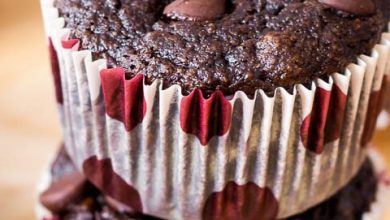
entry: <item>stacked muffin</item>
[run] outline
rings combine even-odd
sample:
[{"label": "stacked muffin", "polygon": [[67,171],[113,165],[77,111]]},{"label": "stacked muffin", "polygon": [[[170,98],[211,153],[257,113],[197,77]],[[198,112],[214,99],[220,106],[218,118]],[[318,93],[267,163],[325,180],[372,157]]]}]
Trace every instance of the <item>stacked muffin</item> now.
[{"label": "stacked muffin", "polygon": [[52,164],[40,201],[49,211],[46,215],[61,219],[350,219],[362,219],[378,199],[376,195],[381,184],[367,156],[367,146],[371,138],[384,96],[386,76],[390,69],[390,36],[387,32],[389,17],[387,0],[354,1],[310,0],[178,0],[174,1],[154,0],[54,0],[43,0],[42,4],[50,48],[57,98],[63,129],[65,146]]}]

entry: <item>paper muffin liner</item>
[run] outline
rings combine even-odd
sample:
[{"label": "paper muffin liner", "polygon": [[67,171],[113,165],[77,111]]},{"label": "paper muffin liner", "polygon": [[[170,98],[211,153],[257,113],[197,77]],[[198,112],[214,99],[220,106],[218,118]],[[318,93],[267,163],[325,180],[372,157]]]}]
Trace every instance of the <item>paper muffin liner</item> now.
[{"label": "paper muffin liner", "polygon": [[[388,170],[384,161],[382,157],[378,153],[378,152],[372,149],[368,149],[368,155],[370,160],[373,164],[376,174],[378,178],[378,184],[375,201],[371,204],[369,212],[363,213],[362,220],[384,220],[384,215],[385,211],[390,203],[390,178],[386,174]],[[52,160],[45,168],[38,186],[37,192],[41,193],[48,189],[52,181],[51,167],[54,160]],[[52,213],[41,204],[37,197],[36,209],[36,213],[37,219],[42,220],[48,220],[55,219]]]},{"label": "paper muffin liner", "polygon": [[[386,110],[382,110],[379,116],[378,115],[377,124],[376,128],[379,130],[383,130],[387,129],[390,125],[390,113]],[[387,95],[386,97],[388,97]]]},{"label": "paper muffin liner", "polygon": [[387,167],[383,159],[376,150],[369,150],[369,156],[374,166],[376,173],[378,177],[378,186],[376,196],[376,200],[372,205],[371,203],[370,211],[364,214],[362,220],[384,220],[385,216],[384,215],[390,204],[390,179],[388,175],[387,176],[388,171]]},{"label": "paper muffin liner", "polygon": [[[385,129],[389,127],[390,125],[390,89],[387,89],[384,102],[383,109],[378,118],[377,123],[377,129]],[[387,83],[389,86],[390,82],[390,77],[387,77]]]},{"label": "paper muffin liner", "polygon": [[42,4],[46,30],[50,41],[50,48],[57,96],[65,142],[68,152],[80,170],[103,192],[143,213],[168,219],[233,219],[240,215],[259,216],[265,219],[282,218],[298,213],[323,201],[347,183],[359,168],[366,154],[366,144],[371,139],[385,87],[385,77],[389,70],[390,33],[384,33],[380,44],[374,46],[371,56],[361,55],[356,64],[349,64],[344,73],[336,73],[324,80],[320,79],[313,81],[310,89],[300,85],[296,85],[292,94],[281,88],[276,88],[274,97],[269,97],[262,90],[258,90],[252,99],[239,90],[232,98],[224,97],[219,90],[206,99],[198,89],[187,95],[183,95],[178,85],[164,89],[160,80],[146,86],[142,73],[126,80],[122,68],[107,69],[106,60],[92,60],[91,51],[79,51],[80,40],[68,38],[70,31],[64,27],[64,20],[53,6],[53,0],[42,0]]},{"label": "paper muffin liner", "polygon": [[52,156],[48,161],[47,164],[42,170],[41,176],[38,183],[36,187],[36,194],[34,195],[35,203],[35,209],[36,219],[43,220],[56,220],[54,219],[53,218],[53,213],[44,206],[41,203],[39,198],[41,194],[47,190],[49,188],[53,181],[52,175],[51,168],[57,157],[58,152]]}]

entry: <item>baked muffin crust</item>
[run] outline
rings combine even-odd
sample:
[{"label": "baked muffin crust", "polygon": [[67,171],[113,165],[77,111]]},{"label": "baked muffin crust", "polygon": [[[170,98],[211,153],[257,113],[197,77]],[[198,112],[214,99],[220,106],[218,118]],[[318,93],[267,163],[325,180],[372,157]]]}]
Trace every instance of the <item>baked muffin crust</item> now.
[{"label": "baked muffin crust", "polygon": [[200,88],[206,97],[219,88],[226,96],[240,90],[251,96],[258,89],[262,89],[271,95],[276,87],[283,87],[289,90],[296,84],[310,85],[311,80],[342,71],[348,63],[356,61],[356,57],[363,53],[369,53],[371,49],[378,41],[387,21],[385,17],[386,8],[380,7],[387,0],[377,0],[374,14],[362,15],[342,11],[316,0],[226,0],[225,13],[219,18],[197,21],[171,19],[163,14],[164,8],[173,1],[166,0],[56,0],[55,5],[65,19],[66,25],[71,31],[71,37],[81,39],[81,49],[92,50],[94,59],[107,58],[109,67],[122,67],[126,69],[128,79],[139,73],[145,74],[147,84],[161,78],[165,88],[176,84],[181,86],[184,94],[189,94],[193,89]]}]

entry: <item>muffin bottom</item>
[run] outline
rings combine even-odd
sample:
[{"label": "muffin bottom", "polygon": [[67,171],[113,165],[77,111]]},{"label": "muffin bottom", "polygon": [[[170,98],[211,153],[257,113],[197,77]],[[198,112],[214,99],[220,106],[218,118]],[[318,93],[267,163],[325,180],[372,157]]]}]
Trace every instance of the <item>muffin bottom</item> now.
[{"label": "muffin bottom", "polygon": [[[288,218],[285,220],[358,220],[363,219],[364,213],[369,212],[371,204],[375,202],[378,188],[378,182],[371,160],[367,158],[356,176],[343,188],[332,197],[316,206],[304,212]],[[44,218],[44,220],[136,220],[159,220],[159,218],[139,214],[132,212],[130,208],[111,199],[106,197],[97,189],[92,184],[88,183],[83,186],[84,188],[78,197],[67,203],[61,211],[56,211],[51,218]],[[61,180],[61,177],[76,170],[63,147],[59,152],[50,169],[51,178],[53,182]]]}]

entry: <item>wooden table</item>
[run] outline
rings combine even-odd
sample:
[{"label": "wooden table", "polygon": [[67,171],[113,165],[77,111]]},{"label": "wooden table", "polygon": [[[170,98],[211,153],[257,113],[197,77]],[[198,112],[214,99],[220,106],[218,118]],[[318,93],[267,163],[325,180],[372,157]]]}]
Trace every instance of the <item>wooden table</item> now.
[{"label": "wooden table", "polygon": [[[54,98],[53,89],[46,49],[46,43],[41,23],[38,0],[26,0],[22,1],[0,0],[0,147],[0,220],[29,220],[34,219],[34,198],[35,186],[44,165],[55,151],[61,139]],[[379,150],[390,163],[390,130],[377,132],[375,143]]]}]

